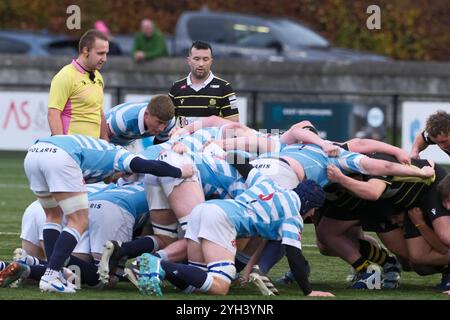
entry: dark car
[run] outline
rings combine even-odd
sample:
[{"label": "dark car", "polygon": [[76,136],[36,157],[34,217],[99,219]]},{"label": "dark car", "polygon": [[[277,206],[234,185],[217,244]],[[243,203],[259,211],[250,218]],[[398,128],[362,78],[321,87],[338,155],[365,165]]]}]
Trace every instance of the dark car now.
[{"label": "dark car", "polygon": [[42,32],[17,31],[13,30],[6,31],[0,31],[0,54],[25,54],[31,56],[67,55],[75,56],[78,51],[78,43],[77,39],[61,35],[54,35]]},{"label": "dark car", "polygon": [[[64,35],[57,35],[44,32],[36,32],[17,30],[2,30],[0,33],[0,54],[23,54],[31,56],[49,56],[62,55],[74,57],[78,55],[78,46],[79,38],[72,37]],[[120,46],[115,41],[110,44],[110,51],[109,55],[120,55],[124,54]]]},{"label": "dark car", "polygon": [[189,48],[194,40],[201,40],[209,42],[213,46],[214,57],[243,57],[255,59],[266,59],[279,61],[290,60],[298,61],[325,60],[361,60],[386,61],[390,59],[383,56],[346,49],[331,46],[329,42],[317,33],[298,23],[286,18],[253,16],[233,13],[201,11],[183,12],[178,21],[172,44],[172,55],[186,56]]}]

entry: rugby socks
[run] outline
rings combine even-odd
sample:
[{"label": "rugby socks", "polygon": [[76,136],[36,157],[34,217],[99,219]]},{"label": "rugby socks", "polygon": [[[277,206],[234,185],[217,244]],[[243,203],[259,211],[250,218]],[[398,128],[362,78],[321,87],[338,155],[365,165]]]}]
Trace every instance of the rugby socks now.
[{"label": "rugby socks", "polygon": [[79,258],[72,255],[71,254],[70,259],[68,265],[75,265],[79,267],[80,268],[81,282],[82,284],[86,284],[90,286],[95,286],[100,282],[98,274],[97,275],[98,268],[94,263],[85,261]]},{"label": "rugby socks", "polygon": [[383,266],[387,263],[396,264],[396,261],[394,257],[389,255],[389,254],[385,249],[373,244],[368,241],[360,239],[359,241],[360,247],[360,252],[362,256],[369,261],[378,265]]},{"label": "rugby socks", "polygon": [[134,258],[139,256],[144,253],[154,253],[155,249],[158,249],[158,244],[156,239],[152,236],[144,236],[146,237],[139,238],[130,242],[122,243],[121,248],[119,252],[119,257],[121,258],[125,256],[129,258]]},{"label": "rugby socks", "polygon": [[0,271],[3,271],[8,265],[8,263],[3,261],[0,261]]},{"label": "rugby socks", "polygon": [[247,255],[239,251],[238,251],[235,256],[235,261],[236,271],[239,272],[243,270],[248,263],[250,259],[251,258]]},{"label": "rugby socks", "polygon": [[268,242],[261,253],[258,263],[257,263],[262,273],[267,274],[272,267],[277,263],[285,256],[285,252],[284,248],[281,243],[281,241],[268,241]]},{"label": "rugby socks", "polygon": [[370,262],[366,259],[364,257],[360,257],[360,258],[353,263],[352,262],[352,266],[356,271],[357,272],[366,272],[367,268],[370,264]]},{"label": "rugby socks", "polygon": [[70,255],[76,246],[79,241],[81,237],[78,231],[74,229],[69,227],[65,227],[62,232],[57,241],[54,248],[54,251],[49,260],[47,267],[50,269],[58,271],[63,267],[66,260]]},{"label": "rugby socks", "polygon": [[33,280],[39,281],[41,278],[45,273],[47,267],[44,265],[35,265],[33,266],[29,266],[30,270],[30,273],[29,278]]},{"label": "rugby socks", "polygon": [[50,222],[46,222],[43,227],[43,235],[44,247],[47,259],[52,255],[56,241],[57,241],[60,235],[62,230],[62,226],[59,224]]},{"label": "rugby socks", "polygon": [[204,270],[198,267],[165,261],[161,260],[160,262],[162,267],[166,274],[165,278],[169,281],[175,286],[180,285],[179,289],[183,290],[187,289],[189,285],[198,289],[203,292],[207,292],[211,286],[213,281],[212,277]]},{"label": "rugby socks", "polygon": [[[74,256],[70,256],[68,263],[68,265],[77,265],[80,269],[81,283],[86,284],[90,286],[96,286],[99,282],[99,278],[97,273],[98,267],[96,264],[88,262]],[[35,280],[39,281],[46,271],[47,266],[43,265],[32,265],[34,266],[29,266],[30,272],[29,278]]]},{"label": "rugby socks", "polygon": [[158,250],[154,255],[160,258],[164,261],[168,261],[169,259],[168,260],[168,255],[166,253],[164,249],[160,249],[162,250]]},{"label": "rugby socks", "polygon": [[22,262],[27,265],[31,266],[36,265],[43,265],[47,263],[47,261],[41,260],[36,257],[29,255],[28,255],[20,262]]}]

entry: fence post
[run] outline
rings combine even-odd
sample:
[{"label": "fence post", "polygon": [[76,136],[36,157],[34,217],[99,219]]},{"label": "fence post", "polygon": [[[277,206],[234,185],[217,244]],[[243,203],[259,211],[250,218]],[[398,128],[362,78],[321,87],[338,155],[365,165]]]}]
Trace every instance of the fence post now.
[{"label": "fence post", "polygon": [[401,147],[399,141],[397,141],[398,137],[397,130],[398,132],[398,108],[399,98],[398,94],[394,94],[393,97],[393,140],[392,144],[398,147]]}]

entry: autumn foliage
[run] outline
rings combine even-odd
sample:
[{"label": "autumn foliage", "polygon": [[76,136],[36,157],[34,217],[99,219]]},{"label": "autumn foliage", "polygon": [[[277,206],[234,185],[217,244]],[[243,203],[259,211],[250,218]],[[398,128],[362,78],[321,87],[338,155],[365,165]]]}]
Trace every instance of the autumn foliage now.
[{"label": "autumn foliage", "polygon": [[[0,5],[0,29],[26,29],[37,30],[46,29],[53,32],[78,35],[93,25],[94,21],[101,19],[105,21],[114,34],[132,33],[138,29],[141,18],[146,17],[153,19],[166,34],[173,34],[179,15],[186,10],[198,10],[206,7],[210,10],[216,10],[290,17],[310,27],[338,46],[374,52],[390,56],[397,59],[418,60],[448,60],[450,56],[450,8],[445,0],[428,1],[424,0],[376,0],[364,1],[342,0],[172,0],[155,0],[151,1],[139,0],[30,0],[1,0]],[[82,30],[76,31],[68,30],[65,23],[68,16],[65,9],[72,4],[77,4],[81,9]],[[366,21],[369,16],[366,12],[368,5],[378,5],[381,9],[381,30],[370,30],[366,28]]]}]

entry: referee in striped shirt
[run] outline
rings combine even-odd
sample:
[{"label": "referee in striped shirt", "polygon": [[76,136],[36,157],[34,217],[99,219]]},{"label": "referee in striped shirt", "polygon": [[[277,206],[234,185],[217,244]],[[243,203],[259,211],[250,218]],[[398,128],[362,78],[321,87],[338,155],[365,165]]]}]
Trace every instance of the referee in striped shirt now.
[{"label": "referee in striped shirt", "polygon": [[175,82],[170,89],[169,95],[173,101],[175,106],[175,114],[177,118],[177,126],[184,127],[199,118],[215,115],[232,121],[239,122],[239,114],[237,104],[236,96],[229,82],[217,77],[211,72],[212,58],[212,49],[209,43],[199,41],[195,41],[190,48],[187,60],[190,68],[190,72],[188,76]]}]

